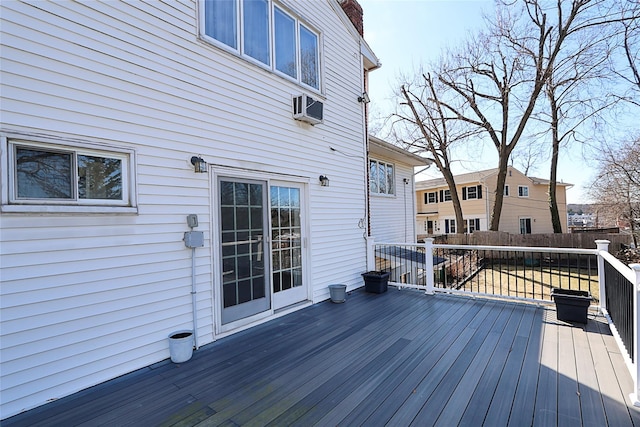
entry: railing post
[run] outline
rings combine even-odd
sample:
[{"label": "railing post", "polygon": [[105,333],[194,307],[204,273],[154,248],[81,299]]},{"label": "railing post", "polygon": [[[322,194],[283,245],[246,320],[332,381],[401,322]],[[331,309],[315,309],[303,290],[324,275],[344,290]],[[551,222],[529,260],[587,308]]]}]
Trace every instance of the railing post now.
[{"label": "railing post", "polygon": [[367,271],[376,271],[375,252],[375,239],[370,236],[365,237],[367,249],[366,250],[366,257]]},{"label": "railing post", "polygon": [[429,295],[434,295],[434,276],[433,253],[433,238],[426,238],[424,243],[425,253],[425,263],[426,285],[426,289],[425,293]]},{"label": "railing post", "polygon": [[633,308],[634,345],[633,346],[633,366],[635,375],[634,378],[634,391],[630,396],[633,406],[640,407],[640,364],[638,359],[639,351],[638,352],[640,333],[640,316],[638,312],[638,305],[640,294],[640,264],[629,264],[630,268],[635,272],[634,295]]},{"label": "railing post", "polygon": [[600,255],[599,251],[604,251],[608,252],[608,247],[611,241],[605,240],[595,240],[597,247],[598,252],[597,259],[598,271],[599,291],[600,307],[600,311],[604,313],[606,310],[606,288],[604,266],[604,258]]}]

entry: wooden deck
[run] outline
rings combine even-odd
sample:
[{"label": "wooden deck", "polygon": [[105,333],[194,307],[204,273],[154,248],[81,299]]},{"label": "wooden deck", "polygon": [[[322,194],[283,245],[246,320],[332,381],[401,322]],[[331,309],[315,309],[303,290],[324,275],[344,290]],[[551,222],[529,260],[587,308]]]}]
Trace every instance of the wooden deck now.
[{"label": "wooden deck", "polygon": [[591,315],[587,327],[556,321],[554,307],[442,295],[428,296],[416,291],[391,289],[381,296],[357,291],[348,296],[346,304],[321,303],[216,342],[197,351],[189,362],[179,365],[165,361],[3,421],[2,426],[102,425],[163,426],[223,425],[228,426],[341,425],[442,426],[526,426],[581,425],[640,426],[640,414],[629,402],[628,395],[632,390],[632,380],[604,319]]}]

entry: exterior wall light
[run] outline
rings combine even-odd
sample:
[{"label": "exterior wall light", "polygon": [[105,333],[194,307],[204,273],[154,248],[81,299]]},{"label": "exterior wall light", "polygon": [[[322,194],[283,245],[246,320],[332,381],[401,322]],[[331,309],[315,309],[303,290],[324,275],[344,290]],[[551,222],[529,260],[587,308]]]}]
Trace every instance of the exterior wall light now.
[{"label": "exterior wall light", "polygon": [[203,158],[198,156],[192,156],[190,162],[191,160],[191,163],[194,167],[194,171],[197,173],[206,173],[207,171],[207,164]]},{"label": "exterior wall light", "polygon": [[327,176],[321,175],[320,175],[319,179],[321,186],[329,187],[329,179]]},{"label": "exterior wall light", "polygon": [[360,97],[358,97],[358,102],[367,104],[368,103],[370,102],[370,99],[368,94],[365,90]]}]

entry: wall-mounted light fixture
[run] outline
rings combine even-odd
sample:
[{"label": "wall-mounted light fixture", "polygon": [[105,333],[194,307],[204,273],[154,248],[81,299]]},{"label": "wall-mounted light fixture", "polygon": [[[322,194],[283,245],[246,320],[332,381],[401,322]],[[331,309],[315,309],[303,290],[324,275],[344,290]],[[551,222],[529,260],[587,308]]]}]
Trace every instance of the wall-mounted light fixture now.
[{"label": "wall-mounted light fixture", "polygon": [[363,92],[361,96],[358,97],[358,102],[364,103],[366,104],[370,102],[370,99],[368,94],[365,90],[365,92]]},{"label": "wall-mounted light fixture", "polygon": [[203,158],[199,156],[192,156],[190,162],[191,160],[191,163],[194,167],[194,171],[197,173],[206,173],[207,171],[207,164]]},{"label": "wall-mounted light fixture", "polygon": [[319,180],[322,186],[328,187],[329,185],[329,179],[327,176],[321,175],[320,174]]}]

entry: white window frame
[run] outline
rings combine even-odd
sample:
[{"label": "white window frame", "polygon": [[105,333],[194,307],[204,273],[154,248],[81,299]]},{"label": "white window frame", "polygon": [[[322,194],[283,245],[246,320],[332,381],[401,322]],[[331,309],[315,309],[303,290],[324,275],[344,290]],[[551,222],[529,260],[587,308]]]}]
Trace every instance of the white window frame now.
[{"label": "white window frame", "polygon": [[[263,63],[244,52],[244,13],[242,0],[234,0],[236,12],[236,40],[237,48],[228,45],[206,34],[206,0],[199,0],[199,18],[200,38],[206,42],[244,59],[251,63],[268,70],[281,77],[294,82],[306,88],[319,94],[323,94],[323,59],[322,48],[323,44],[322,33],[313,25],[302,19],[289,8],[275,1],[268,0],[269,56],[269,64]],[[277,69],[275,61],[275,11],[276,7],[285,15],[294,20],[295,24],[296,76],[295,78]],[[311,86],[303,82],[301,54],[301,26],[317,37],[316,56],[317,87]]]},{"label": "white window frame", "polygon": [[[424,193],[426,194],[427,204],[434,204],[438,203],[438,193],[437,191],[435,192],[428,192]],[[431,200],[431,196],[433,195],[433,200]]]},{"label": "white window frame", "polygon": [[454,219],[445,219],[445,234],[456,234],[457,229],[456,228],[456,220]]},{"label": "white window frame", "polygon": [[[465,233],[471,234],[475,231],[480,231],[480,219],[478,218],[469,218],[464,220],[465,222]],[[478,227],[476,229],[476,225],[477,223]]]},{"label": "white window frame", "polygon": [[518,188],[518,197],[529,197],[529,187],[525,185],[519,185]]},{"label": "white window frame", "polygon": [[[50,212],[123,213],[137,213],[137,204],[135,170],[135,150],[99,144],[71,141],[54,138],[35,137],[22,135],[0,135],[2,150],[2,191],[0,208],[2,212]],[[72,154],[73,158],[74,175],[70,177],[76,184],[72,197],[67,199],[31,198],[17,198],[17,178],[15,153],[18,146],[54,152],[60,152]],[[122,163],[122,199],[118,200],[98,199],[82,199],[78,197],[76,155],[84,155],[120,159]]]},{"label": "white window frame", "polygon": [[[394,164],[371,158],[369,161],[369,172],[371,169],[371,163],[376,163],[376,168],[379,172],[381,166],[384,166],[385,186],[385,191],[380,191],[379,185],[376,185],[375,190],[377,191],[373,191],[371,175],[369,178],[370,182],[369,188],[371,194],[383,196],[395,196],[395,185],[396,181],[395,177],[396,169]],[[389,185],[389,181],[387,173],[389,166],[392,170],[391,185]]]},{"label": "white window frame", "polygon": [[450,189],[444,189],[443,192],[443,202],[452,201]]},{"label": "white window frame", "polygon": [[[532,234],[532,226],[533,222],[531,217],[520,217],[519,220],[519,228],[520,234]],[[526,233],[526,221],[528,220],[529,222],[529,233]],[[524,230],[525,232],[523,232],[523,222],[524,220],[524,225],[525,229]]]}]

